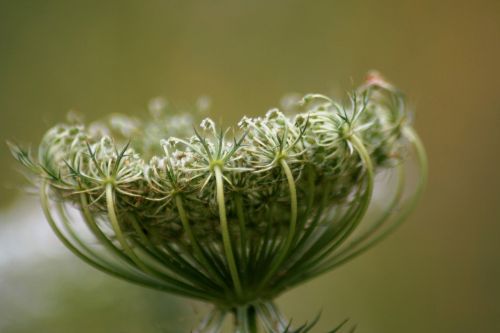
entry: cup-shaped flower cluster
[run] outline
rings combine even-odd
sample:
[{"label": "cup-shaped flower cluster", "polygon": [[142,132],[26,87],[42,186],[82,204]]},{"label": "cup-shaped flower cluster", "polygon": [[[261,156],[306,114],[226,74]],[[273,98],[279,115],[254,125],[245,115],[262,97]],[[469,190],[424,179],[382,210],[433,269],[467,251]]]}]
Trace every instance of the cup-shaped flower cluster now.
[{"label": "cup-shaped flower cluster", "polygon": [[[40,144],[36,156],[16,146],[12,150],[17,159],[30,170],[39,186],[42,205],[47,218],[55,233],[72,252],[91,265],[110,274],[138,284],[216,304],[216,309],[200,327],[198,331],[217,332],[226,313],[235,313],[240,332],[254,332],[256,317],[269,332],[291,332],[271,300],[285,290],[338,266],[364,251],[386,235],[406,217],[415,204],[425,182],[426,164],[424,149],[409,122],[410,117],[403,95],[389,84],[374,76],[340,103],[318,94],[307,95],[283,110],[272,109],[262,117],[243,117],[236,127],[222,130],[209,117],[193,128],[194,117],[186,113],[173,113],[169,108],[157,107],[150,120],[143,121],[123,116],[112,116],[108,121],[90,124],[61,124],[49,130]],[[408,165],[416,165],[419,176],[416,182],[405,172]],[[309,327],[305,326],[295,332],[305,332]]]}]

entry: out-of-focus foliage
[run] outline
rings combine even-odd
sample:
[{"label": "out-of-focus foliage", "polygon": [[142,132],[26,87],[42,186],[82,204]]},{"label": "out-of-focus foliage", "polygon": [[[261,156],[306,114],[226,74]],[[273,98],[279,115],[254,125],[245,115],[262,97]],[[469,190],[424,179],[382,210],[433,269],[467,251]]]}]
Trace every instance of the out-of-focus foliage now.
[{"label": "out-of-focus foliage", "polygon": [[86,267],[79,262],[75,262],[73,257],[63,256],[63,258],[38,262],[27,267],[17,267],[1,274],[0,290],[2,297],[0,304],[0,331],[7,333],[49,332],[53,333],[80,332],[116,332],[125,333],[148,332],[187,332],[192,325],[191,321],[195,317],[191,310],[174,298],[161,293],[157,293],[113,279]]}]

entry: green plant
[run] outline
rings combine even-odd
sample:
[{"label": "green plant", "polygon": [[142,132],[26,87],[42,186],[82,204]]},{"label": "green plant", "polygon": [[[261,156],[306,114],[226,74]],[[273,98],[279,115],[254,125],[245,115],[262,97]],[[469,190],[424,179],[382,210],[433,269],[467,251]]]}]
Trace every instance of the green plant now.
[{"label": "green plant", "polygon": [[[15,157],[31,171],[39,188],[43,210],[54,232],[71,251],[87,263],[109,274],[144,286],[193,298],[214,304],[214,309],[200,325],[197,332],[218,332],[226,315],[233,313],[237,332],[257,332],[260,326],[267,332],[308,332],[312,324],[293,329],[272,302],[274,298],[288,289],[338,266],[364,251],[387,235],[405,218],[415,205],[425,183],[427,171],[425,154],[422,144],[408,122],[408,113],[403,96],[399,91],[373,73],[367,82],[350,95],[347,103],[340,104],[323,95],[311,94],[289,107],[296,116],[288,116],[276,109],[271,110],[262,118],[243,118],[236,129],[219,130],[209,118],[204,119],[191,137],[191,115],[165,113],[162,106],[154,108],[153,119],[145,122],[122,116],[114,116],[106,123],[58,125],[47,132],[40,144],[36,160],[30,152],[13,145],[11,149]],[[385,200],[385,206],[367,220],[365,215],[372,201],[377,174],[390,174],[393,182],[376,189]],[[416,186],[408,186],[404,168],[412,161],[412,151],[421,173]]]}]

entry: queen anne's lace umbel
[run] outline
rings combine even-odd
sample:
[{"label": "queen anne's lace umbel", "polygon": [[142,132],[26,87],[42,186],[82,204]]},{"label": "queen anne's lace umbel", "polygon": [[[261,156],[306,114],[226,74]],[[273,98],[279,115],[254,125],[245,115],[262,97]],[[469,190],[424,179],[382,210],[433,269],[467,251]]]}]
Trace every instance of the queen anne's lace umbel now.
[{"label": "queen anne's lace umbel", "polygon": [[[340,104],[323,95],[311,94],[282,110],[272,109],[263,117],[243,117],[235,128],[220,130],[209,117],[193,130],[193,119],[190,113],[172,113],[161,100],[151,104],[152,118],[146,122],[116,114],[109,121],[90,124],[61,124],[49,130],[40,143],[37,157],[13,145],[12,152],[36,177],[47,219],[58,236],[71,251],[93,266],[108,273],[142,285],[214,303],[216,308],[199,328],[200,332],[216,332],[226,312],[233,312],[238,319],[239,331],[250,333],[256,316],[269,332],[291,332],[271,300],[285,290],[333,268],[362,252],[383,237],[405,218],[415,203],[425,182],[426,164],[423,147],[409,123],[409,115],[402,93],[375,75],[371,75],[365,84],[352,93],[346,103]],[[404,169],[413,159],[419,163],[420,179],[410,187]],[[369,218],[365,216],[375,190],[381,204]],[[380,174],[384,180],[375,187],[375,177]],[[306,332],[309,327],[301,327],[295,332]]]}]

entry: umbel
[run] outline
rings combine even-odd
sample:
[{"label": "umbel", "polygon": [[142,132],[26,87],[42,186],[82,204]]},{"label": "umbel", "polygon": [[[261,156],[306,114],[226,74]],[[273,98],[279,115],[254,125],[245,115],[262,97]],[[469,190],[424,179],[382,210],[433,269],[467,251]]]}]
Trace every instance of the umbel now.
[{"label": "umbel", "polygon": [[213,304],[213,309],[195,330],[199,333],[219,332],[226,317],[233,315],[235,332],[247,333],[266,332],[309,332],[314,322],[293,328],[272,301],[281,293],[342,264],[361,253],[382,239],[402,222],[414,207],[426,182],[427,166],[425,151],[410,122],[411,116],[402,93],[373,72],[362,85],[340,103],[320,94],[310,94],[289,103],[281,109],[272,109],[262,117],[243,117],[236,127],[221,130],[208,117],[193,129],[194,113],[174,111],[164,103],[152,103],[150,119],[145,121],[117,114],[102,122],[58,124],[46,133],[38,147],[36,154],[11,144],[11,150],[18,161],[28,169],[33,182],[39,189],[42,208],[53,231],[69,250],[93,267],[119,278],[154,289],[192,298]]}]

